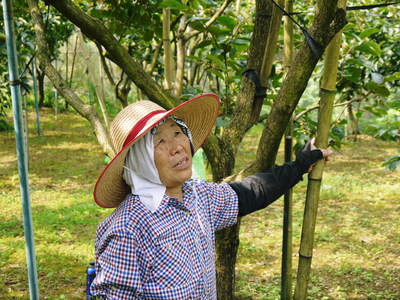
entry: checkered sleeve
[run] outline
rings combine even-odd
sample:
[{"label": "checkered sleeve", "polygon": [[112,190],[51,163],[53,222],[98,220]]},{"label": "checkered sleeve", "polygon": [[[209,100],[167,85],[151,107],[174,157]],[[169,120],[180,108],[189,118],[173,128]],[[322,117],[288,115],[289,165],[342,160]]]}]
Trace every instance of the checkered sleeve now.
[{"label": "checkered sleeve", "polygon": [[143,287],[142,281],[143,273],[140,262],[141,251],[135,239],[132,235],[126,232],[119,232],[108,236],[102,244],[96,255],[96,276],[91,287],[92,294],[97,296],[101,299],[142,299]]},{"label": "checkered sleeve", "polygon": [[237,222],[238,212],[238,199],[237,195],[233,189],[229,185],[224,183],[218,184],[212,183],[208,183],[207,190],[209,194],[209,198],[211,201],[211,208],[212,222],[215,230],[219,230],[226,227],[233,225]]}]

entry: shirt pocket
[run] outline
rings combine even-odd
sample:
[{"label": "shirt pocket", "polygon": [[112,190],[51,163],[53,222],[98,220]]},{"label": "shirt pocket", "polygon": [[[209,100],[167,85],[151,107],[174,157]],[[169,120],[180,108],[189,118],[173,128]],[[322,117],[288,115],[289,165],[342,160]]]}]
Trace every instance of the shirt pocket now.
[{"label": "shirt pocket", "polygon": [[189,284],[193,282],[193,276],[192,272],[193,268],[193,254],[190,246],[189,245],[189,238],[186,233],[174,230],[158,238],[153,249],[154,257],[151,269],[152,279],[155,285],[165,288],[171,288]]}]

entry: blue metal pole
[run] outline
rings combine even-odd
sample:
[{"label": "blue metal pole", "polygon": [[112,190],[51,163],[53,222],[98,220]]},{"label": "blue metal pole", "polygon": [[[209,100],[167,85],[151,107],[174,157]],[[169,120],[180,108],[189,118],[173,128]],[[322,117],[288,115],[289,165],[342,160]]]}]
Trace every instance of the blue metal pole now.
[{"label": "blue metal pole", "polygon": [[26,252],[28,271],[30,298],[32,300],[39,300],[39,295],[35,253],[33,233],[32,218],[30,202],[28,175],[25,144],[24,144],[21,102],[21,96],[17,58],[17,54],[14,36],[14,25],[12,19],[12,9],[11,0],[3,0],[3,9],[4,23],[6,38],[8,62],[11,96],[12,96],[12,105],[14,116],[14,125],[16,136],[16,144],[18,160],[18,169],[19,173],[23,215],[24,225],[24,230],[26,245]]},{"label": "blue metal pole", "polygon": [[36,118],[37,132],[38,136],[40,136],[40,118],[39,113],[38,94],[36,76],[36,58],[33,58],[32,65],[32,76],[34,93],[35,103]]}]

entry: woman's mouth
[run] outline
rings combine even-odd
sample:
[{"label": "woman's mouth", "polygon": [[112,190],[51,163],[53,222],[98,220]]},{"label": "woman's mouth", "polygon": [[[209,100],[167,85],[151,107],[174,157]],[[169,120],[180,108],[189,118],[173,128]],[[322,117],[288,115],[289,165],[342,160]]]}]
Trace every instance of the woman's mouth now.
[{"label": "woman's mouth", "polygon": [[188,166],[189,161],[187,157],[184,157],[184,158],[180,160],[177,164],[174,165],[174,168],[181,169],[187,168]]}]

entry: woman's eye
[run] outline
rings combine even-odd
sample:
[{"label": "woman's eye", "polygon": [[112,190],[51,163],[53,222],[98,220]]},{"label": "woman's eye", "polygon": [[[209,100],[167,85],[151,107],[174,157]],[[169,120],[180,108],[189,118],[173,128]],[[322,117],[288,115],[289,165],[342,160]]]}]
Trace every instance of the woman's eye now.
[{"label": "woman's eye", "polygon": [[155,144],[159,145],[163,143],[164,143],[164,139],[162,139],[158,140],[159,141]]},{"label": "woman's eye", "polygon": [[177,136],[182,132],[177,131],[175,132],[175,136]]}]

